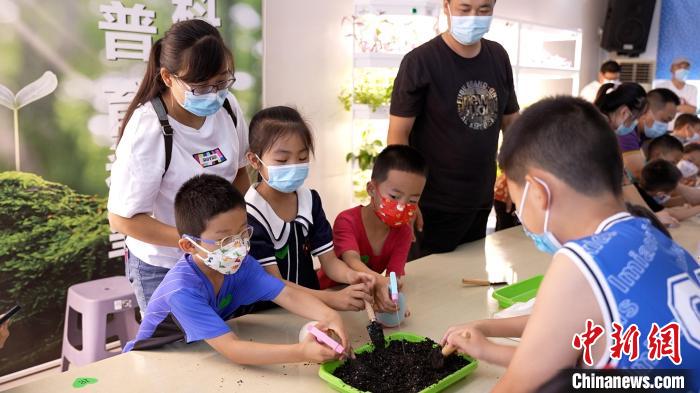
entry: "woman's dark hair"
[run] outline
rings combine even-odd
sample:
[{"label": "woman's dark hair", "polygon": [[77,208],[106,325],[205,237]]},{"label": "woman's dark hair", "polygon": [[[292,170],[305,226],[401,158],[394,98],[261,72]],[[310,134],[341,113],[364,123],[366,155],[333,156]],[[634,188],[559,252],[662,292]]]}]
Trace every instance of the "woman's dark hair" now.
[{"label": "woman's dark hair", "polygon": [[291,133],[299,135],[310,152],[314,153],[314,145],[312,133],[306,122],[296,109],[286,106],[275,106],[267,108],[261,110],[254,115],[249,126],[249,143],[250,151],[260,157],[271,148],[274,143],[280,138]]},{"label": "woman's dark hair", "polygon": [[221,73],[225,67],[234,73],[234,63],[232,54],[225,44],[218,30],[210,24],[202,20],[193,19],[175,23],[164,35],[153,44],[149,57],[146,71],[138,89],[127,110],[119,130],[120,140],[126,126],[135,109],[163,93],[167,88],[160,74],[161,68],[166,68],[171,74],[175,74],[185,82],[194,84],[204,82]]},{"label": "woman's dark hair", "polygon": [[622,106],[626,106],[636,115],[643,113],[646,109],[647,104],[646,99],[646,93],[643,87],[636,83],[626,82],[616,86],[612,83],[603,84],[599,89],[594,102],[595,106],[602,112],[607,115],[612,113]]}]

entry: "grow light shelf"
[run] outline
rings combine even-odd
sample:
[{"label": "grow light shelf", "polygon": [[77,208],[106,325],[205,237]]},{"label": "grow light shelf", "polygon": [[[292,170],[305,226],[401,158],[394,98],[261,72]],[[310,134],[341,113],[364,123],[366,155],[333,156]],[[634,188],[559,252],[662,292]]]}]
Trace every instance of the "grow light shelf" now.
[{"label": "grow light shelf", "polygon": [[369,14],[382,15],[412,15],[437,17],[440,11],[440,2],[433,0],[383,0],[379,1],[375,0],[355,0],[355,15]]},{"label": "grow light shelf", "polygon": [[369,105],[363,104],[353,104],[352,109],[354,118],[360,119],[364,119],[385,120],[389,119],[389,105],[384,105],[379,107],[373,112]]}]

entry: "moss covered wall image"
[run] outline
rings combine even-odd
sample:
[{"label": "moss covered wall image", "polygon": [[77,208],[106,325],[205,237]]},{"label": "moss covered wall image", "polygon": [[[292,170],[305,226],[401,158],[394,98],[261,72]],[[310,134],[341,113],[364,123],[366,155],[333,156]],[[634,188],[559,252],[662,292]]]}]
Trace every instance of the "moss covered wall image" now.
[{"label": "moss covered wall image", "polygon": [[108,260],[109,234],[105,198],[77,193],[64,185],[46,181],[34,174],[15,172],[2,172],[0,176],[0,310],[7,310],[14,304],[20,304],[23,308],[14,318],[10,327],[11,335],[5,347],[0,353],[0,376],[61,357],[60,356],[66,293],[67,288],[74,284],[108,276],[124,275],[124,264],[122,259]]}]

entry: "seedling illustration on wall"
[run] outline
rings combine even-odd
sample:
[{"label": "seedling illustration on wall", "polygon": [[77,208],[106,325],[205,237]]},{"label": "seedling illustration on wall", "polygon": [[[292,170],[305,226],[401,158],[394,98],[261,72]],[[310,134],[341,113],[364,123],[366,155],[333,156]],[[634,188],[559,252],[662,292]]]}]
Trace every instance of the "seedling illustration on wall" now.
[{"label": "seedling illustration on wall", "polygon": [[58,83],[56,75],[50,71],[46,71],[41,77],[23,88],[19,90],[17,94],[12,93],[12,91],[4,85],[0,84],[0,104],[13,111],[14,125],[14,141],[15,163],[15,170],[20,171],[19,120],[19,109],[54,92]]}]

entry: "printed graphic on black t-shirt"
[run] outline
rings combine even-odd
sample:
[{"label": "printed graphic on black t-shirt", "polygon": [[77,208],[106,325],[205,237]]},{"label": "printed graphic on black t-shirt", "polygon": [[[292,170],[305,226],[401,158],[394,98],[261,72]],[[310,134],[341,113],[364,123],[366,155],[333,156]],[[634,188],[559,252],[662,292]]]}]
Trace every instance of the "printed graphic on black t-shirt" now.
[{"label": "printed graphic on black t-shirt", "polygon": [[460,89],[457,98],[457,107],[459,115],[463,122],[470,128],[476,130],[484,130],[489,128],[495,123],[498,116],[498,96],[495,89],[482,81],[467,81]]}]

